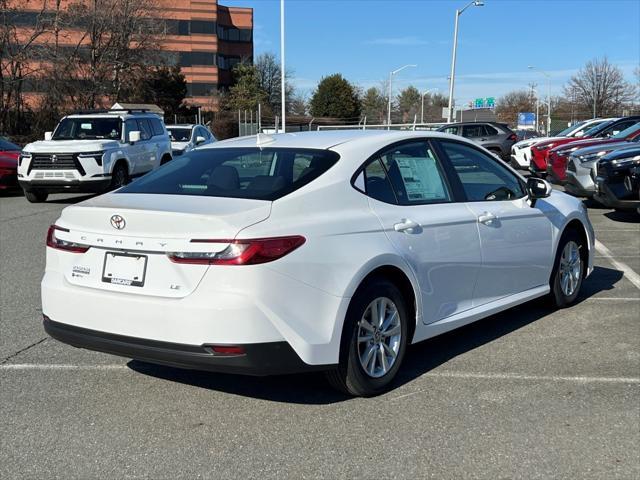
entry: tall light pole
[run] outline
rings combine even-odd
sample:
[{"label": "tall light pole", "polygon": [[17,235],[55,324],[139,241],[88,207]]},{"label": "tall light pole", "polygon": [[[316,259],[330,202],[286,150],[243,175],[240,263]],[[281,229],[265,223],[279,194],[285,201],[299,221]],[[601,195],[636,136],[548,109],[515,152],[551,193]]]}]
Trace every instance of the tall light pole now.
[{"label": "tall light pole", "polygon": [[285,36],[284,3],[284,0],[281,0],[280,5],[281,9],[280,14],[280,42],[281,70],[281,119],[283,133],[286,133],[286,117],[285,113],[286,111],[285,98],[286,94],[285,85]]},{"label": "tall light pole", "polygon": [[463,8],[460,10],[456,10],[455,15],[454,34],[450,81],[449,84],[449,99],[448,110],[447,123],[451,123],[453,114],[453,100],[454,92],[455,72],[457,49],[458,26],[459,16],[469,7],[473,5],[479,7],[484,6],[484,0],[473,0]]},{"label": "tall light pole", "polygon": [[547,126],[546,133],[548,137],[550,135],[551,121],[551,114],[550,91],[550,80],[551,76],[546,72],[534,66],[529,65],[527,69],[535,70],[539,72],[547,78]]},{"label": "tall light pole", "polygon": [[593,92],[593,116],[594,120],[596,118],[597,108],[597,103],[596,103],[599,84],[600,84],[601,74],[597,73],[596,73]]},{"label": "tall light pole", "polygon": [[424,96],[430,92],[439,90],[437,89],[439,88],[435,88],[433,89],[428,89],[421,93],[421,124],[425,123],[424,122]]},{"label": "tall light pole", "polygon": [[389,77],[388,105],[387,120],[387,129],[390,129],[391,121],[391,114],[392,92],[392,80],[394,75],[407,68],[412,67],[417,67],[417,64],[409,64],[401,67],[395,70],[390,72]]}]

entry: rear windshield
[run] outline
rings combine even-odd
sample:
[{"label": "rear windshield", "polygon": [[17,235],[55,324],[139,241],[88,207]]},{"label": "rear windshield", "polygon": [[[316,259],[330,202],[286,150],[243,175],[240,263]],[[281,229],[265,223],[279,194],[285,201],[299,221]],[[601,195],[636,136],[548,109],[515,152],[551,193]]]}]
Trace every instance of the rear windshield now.
[{"label": "rear windshield", "polygon": [[191,128],[185,128],[167,127],[167,129],[171,138],[171,141],[180,142],[188,142],[191,137]]},{"label": "rear windshield", "polygon": [[119,190],[118,193],[132,193],[203,196],[271,200],[276,200],[302,187],[320,176],[338,161],[339,155],[335,152],[323,150],[280,148],[253,148],[218,148],[197,150],[176,158],[170,162]]},{"label": "rear windshield", "polygon": [[75,118],[66,118],[61,121],[57,127],[52,137],[53,140],[71,140],[94,139],[105,139],[120,140],[121,136],[121,121],[119,117],[114,118],[96,117],[98,118],[82,117]]}]

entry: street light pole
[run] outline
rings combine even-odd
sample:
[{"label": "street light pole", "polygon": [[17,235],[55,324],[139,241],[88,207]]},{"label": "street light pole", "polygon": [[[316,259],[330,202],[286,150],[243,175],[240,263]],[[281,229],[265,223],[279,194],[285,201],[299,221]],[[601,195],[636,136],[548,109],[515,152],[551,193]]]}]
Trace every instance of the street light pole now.
[{"label": "street light pole", "polygon": [[547,80],[547,126],[546,131],[547,137],[550,133],[551,123],[551,114],[550,91],[550,81],[551,75],[546,72],[534,66],[528,66],[528,69],[536,70],[545,76]]},{"label": "street light pole", "polygon": [[451,123],[453,114],[453,99],[454,93],[455,73],[457,50],[458,27],[459,17],[469,6],[476,6],[480,7],[485,5],[483,0],[473,0],[463,8],[460,10],[456,10],[455,14],[454,33],[451,69],[449,88],[449,99],[448,108],[447,123]]},{"label": "street light pole", "polygon": [[390,130],[391,120],[392,86],[393,75],[394,75],[407,68],[412,67],[417,67],[417,64],[409,64],[401,67],[395,70],[390,72],[389,77],[388,101],[387,122],[387,129]]},{"label": "street light pole", "polygon": [[600,81],[601,76],[600,74],[596,74],[595,79],[593,93],[593,117],[595,120],[597,111],[597,104],[596,102],[597,98],[597,93]]},{"label": "street light pole", "polygon": [[281,59],[281,109],[282,127],[283,133],[286,133],[286,117],[285,113],[286,111],[285,98],[286,94],[285,85],[285,35],[284,4],[284,0],[281,0],[280,5],[281,6],[280,13],[280,41],[281,53],[280,51]]}]

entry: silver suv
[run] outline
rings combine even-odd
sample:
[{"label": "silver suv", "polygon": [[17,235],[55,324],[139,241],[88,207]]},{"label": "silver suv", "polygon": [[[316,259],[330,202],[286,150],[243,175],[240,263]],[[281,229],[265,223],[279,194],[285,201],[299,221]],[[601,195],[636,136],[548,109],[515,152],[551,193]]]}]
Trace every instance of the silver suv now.
[{"label": "silver suv", "polygon": [[493,122],[459,122],[445,125],[439,128],[438,131],[462,136],[471,140],[477,143],[488,150],[493,152],[498,156],[504,160],[508,160],[510,157],[512,145],[517,142],[517,135],[504,124]]},{"label": "silver suv", "polygon": [[28,200],[33,203],[45,201],[50,193],[72,192],[97,193],[125,185],[131,178],[142,175],[171,160],[171,141],[160,116],[141,110],[107,110],[96,112],[75,114],[64,117],[53,132],[45,132],[45,140],[31,143],[24,148],[18,162],[18,181]]}]

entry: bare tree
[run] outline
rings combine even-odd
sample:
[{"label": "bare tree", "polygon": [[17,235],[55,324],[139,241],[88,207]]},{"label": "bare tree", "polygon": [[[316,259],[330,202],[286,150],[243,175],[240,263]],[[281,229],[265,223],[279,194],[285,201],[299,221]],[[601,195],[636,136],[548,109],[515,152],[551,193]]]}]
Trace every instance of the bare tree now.
[{"label": "bare tree", "polygon": [[[268,107],[265,113],[269,113],[268,110],[273,114],[279,114],[281,107],[281,69],[276,56],[272,53],[268,52],[258,56],[254,63],[257,72],[259,88],[266,94],[268,104],[262,107]],[[292,114],[293,101],[295,93],[294,88],[290,81],[293,76],[293,72],[287,69],[285,81],[285,100],[288,112]]]},{"label": "bare tree", "polygon": [[618,115],[622,112],[623,108],[633,100],[635,95],[635,87],[626,81],[622,72],[619,68],[611,64],[606,57],[602,59],[595,59],[590,61],[575,75],[569,81],[565,88],[565,96],[575,98],[579,110],[591,111],[594,116]]},{"label": "bare tree", "polygon": [[508,93],[498,99],[495,111],[498,120],[504,122],[511,124],[517,124],[518,113],[523,112],[531,112],[535,111],[535,103],[530,90],[516,90]]},{"label": "bare tree", "polygon": [[0,132],[9,131],[15,131],[21,122],[25,107],[23,92],[26,82],[35,78],[40,68],[40,64],[34,61],[37,57],[37,40],[44,35],[48,28],[46,11],[47,7],[47,1],[43,4],[35,19],[35,24],[29,29],[20,28],[18,20],[22,12],[16,8],[14,3],[7,0],[0,0],[0,50],[2,57],[0,64]]}]

